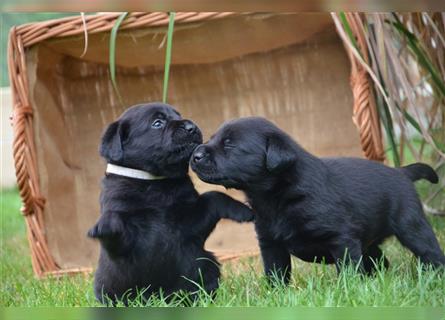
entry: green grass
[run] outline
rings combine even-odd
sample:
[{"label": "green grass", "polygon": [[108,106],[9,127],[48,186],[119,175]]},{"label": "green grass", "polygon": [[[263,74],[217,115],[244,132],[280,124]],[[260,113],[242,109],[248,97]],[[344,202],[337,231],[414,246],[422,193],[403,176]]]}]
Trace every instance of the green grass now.
[{"label": "green grass", "polygon": [[[337,277],[334,267],[322,265],[306,263],[293,259],[293,278],[290,286],[286,287],[281,286],[273,287],[269,286],[263,277],[260,259],[256,257],[243,259],[236,263],[223,264],[221,286],[214,301],[203,293],[194,305],[200,306],[416,306],[445,306],[445,271],[424,270],[418,266],[411,254],[392,238],[384,245],[384,250],[391,263],[391,268],[387,271],[378,273],[375,277],[362,277],[353,270],[348,270]],[[31,265],[23,218],[20,214],[20,200],[16,190],[2,191],[1,210],[1,299],[0,306],[97,306],[92,289],[92,275],[67,277],[39,280],[34,278]],[[147,302],[135,301],[134,305],[162,306],[183,304],[187,297],[181,296],[169,304],[164,299],[154,298]],[[445,218],[431,217],[430,219],[443,248],[445,244]]]}]

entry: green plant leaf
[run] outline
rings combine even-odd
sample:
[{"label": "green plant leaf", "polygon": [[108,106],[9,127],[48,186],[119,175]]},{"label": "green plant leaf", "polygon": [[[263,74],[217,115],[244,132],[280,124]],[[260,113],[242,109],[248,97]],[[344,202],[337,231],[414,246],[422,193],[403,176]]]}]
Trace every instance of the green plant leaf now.
[{"label": "green plant leaf", "polygon": [[401,108],[400,107],[396,102],[395,104],[396,108],[401,112],[404,117],[421,135],[422,133],[419,123],[405,110]]},{"label": "green plant leaf", "polygon": [[175,16],[175,12],[170,12],[169,15],[169,21],[167,35],[166,55],[165,60],[164,76],[163,89],[163,102],[166,103],[167,101],[168,88],[169,80],[169,76],[171,60],[172,41],[173,37],[174,26]]},{"label": "green plant leaf", "polygon": [[378,109],[386,134],[390,147],[393,157],[394,167],[400,167],[400,157],[398,153],[395,135],[393,125],[393,120],[388,106],[385,100],[378,96],[378,104],[380,107]]},{"label": "green plant leaf", "polygon": [[361,57],[362,55],[358,47],[355,36],[354,36],[351,28],[347,20],[344,12],[340,12],[339,15],[341,22],[347,34],[350,39],[352,44],[360,55]]},{"label": "green plant leaf", "polygon": [[[428,55],[422,47],[420,42],[414,33],[410,32],[400,20],[398,16],[394,13],[391,14],[396,21],[385,20],[385,22],[394,27],[399,33],[407,42],[409,48],[414,55],[417,59],[420,65],[429,73],[434,85],[438,89],[439,93],[443,97],[445,97],[445,83],[442,79],[439,72],[432,62]],[[396,106],[398,109],[412,126],[422,135],[423,133],[418,122],[405,110],[401,109],[396,103]],[[432,142],[437,149],[441,150],[440,145],[431,135]]]},{"label": "green plant leaf", "polygon": [[109,47],[109,67],[110,75],[113,86],[120,101],[122,104],[122,99],[116,83],[116,68],[115,64],[116,52],[116,44],[117,32],[122,22],[126,17],[128,14],[128,12],[123,12],[118,18],[115,23],[111,31]]},{"label": "green plant leaf", "polygon": [[440,74],[436,67],[433,64],[426,53],[420,45],[417,37],[404,26],[395,13],[392,15],[396,21],[387,21],[391,25],[406,39],[409,47],[414,54],[417,58],[419,62],[430,74],[434,84],[439,90],[443,97],[445,97],[445,82],[441,79]]}]

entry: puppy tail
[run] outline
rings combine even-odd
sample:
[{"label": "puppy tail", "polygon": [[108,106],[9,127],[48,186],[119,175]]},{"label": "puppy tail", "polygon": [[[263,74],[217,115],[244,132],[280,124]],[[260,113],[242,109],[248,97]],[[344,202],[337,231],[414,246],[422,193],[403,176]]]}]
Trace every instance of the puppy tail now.
[{"label": "puppy tail", "polygon": [[437,174],[434,170],[433,168],[426,164],[420,163],[416,163],[406,166],[402,167],[398,170],[400,170],[413,182],[421,179],[425,179],[434,184],[438,183],[439,179]]}]

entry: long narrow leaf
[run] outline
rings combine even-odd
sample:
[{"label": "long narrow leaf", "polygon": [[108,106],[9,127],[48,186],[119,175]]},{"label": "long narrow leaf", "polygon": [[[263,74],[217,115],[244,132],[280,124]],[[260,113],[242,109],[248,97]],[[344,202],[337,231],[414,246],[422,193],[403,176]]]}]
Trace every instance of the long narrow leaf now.
[{"label": "long narrow leaf", "polygon": [[[384,63],[386,67],[386,61],[384,60],[384,56],[378,57],[375,51],[377,40],[377,34],[379,31],[374,28],[368,28],[368,53],[373,64],[373,68],[376,78],[381,85],[381,95],[377,95],[376,90],[373,90],[376,98],[376,105],[380,120],[383,125],[392,156],[393,160],[393,164],[397,167],[399,167],[401,163],[400,156],[397,149],[396,137],[393,126],[394,121],[387,101],[383,96],[388,96],[387,85],[385,82],[385,76],[382,72],[384,70],[378,67],[380,63]],[[373,45],[370,45],[372,41]]]},{"label": "long narrow leaf", "polygon": [[111,81],[120,101],[122,102],[122,99],[119,92],[116,81],[116,68],[115,64],[116,50],[116,44],[117,32],[122,22],[128,14],[128,12],[124,12],[119,16],[114,25],[111,31],[109,47],[109,66]]},{"label": "long narrow leaf", "polygon": [[[355,57],[365,69],[373,80],[377,88],[381,94],[381,96],[385,100],[378,104],[382,107],[378,109],[389,141],[392,153],[393,153],[394,163],[396,166],[400,166],[400,159],[397,150],[395,135],[394,133],[391,114],[389,110],[389,106],[390,101],[385,89],[381,81],[381,77],[373,71],[370,65],[365,62],[360,52],[354,45],[350,36],[347,36],[345,29],[345,25],[349,26],[344,15],[345,24],[342,23],[335,13],[331,13],[332,16],[340,36],[346,44],[350,49],[352,53]],[[378,94],[377,97],[380,97]]]},{"label": "long narrow leaf", "polygon": [[[407,42],[409,48],[417,59],[419,63],[429,74],[435,86],[438,90],[440,95],[445,98],[445,84],[440,77],[439,72],[432,62],[426,51],[425,51],[416,35],[408,30],[402,23],[396,14],[392,14],[395,21],[384,20],[385,22],[394,27],[394,28]],[[441,154],[442,150],[434,137],[426,135],[420,124],[405,110],[401,110],[396,102],[396,107],[401,111],[406,120],[423,136],[424,136],[431,145]]]},{"label": "long narrow leaf", "polygon": [[80,58],[83,58],[85,55],[87,51],[88,47],[88,32],[87,25],[85,17],[85,13],[84,12],[80,12],[81,17],[84,31],[84,49],[81,55],[80,54]]},{"label": "long narrow leaf", "polygon": [[344,12],[340,12],[339,14],[340,20],[350,40],[352,44],[356,49],[359,53],[361,56],[361,52],[360,52],[354,35],[353,34],[352,30],[347,20]]},{"label": "long narrow leaf", "polygon": [[402,36],[404,36],[411,50],[416,56],[418,60],[421,64],[430,74],[433,81],[436,86],[440,91],[443,97],[445,97],[445,83],[441,79],[438,71],[430,60],[427,55],[421,47],[418,42],[418,40],[415,35],[408,30],[406,28],[400,21],[397,15],[393,14],[393,16],[396,20],[396,22],[390,22]]},{"label": "long narrow leaf", "polygon": [[396,108],[401,112],[406,120],[416,129],[418,133],[422,134],[422,131],[419,124],[413,117],[409,112],[399,106],[398,103],[395,103]]},{"label": "long narrow leaf", "polygon": [[386,134],[390,147],[393,157],[394,167],[400,167],[401,163],[399,153],[398,155],[396,140],[393,125],[393,121],[389,107],[384,99],[380,99],[380,96],[377,97],[378,105],[380,105],[380,108],[378,108]]},{"label": "long narrow leaf", "polygon": [[163,102],[166,103],[167,101],[168,88],[169,80],[169,74],[170,70],[171,58],[172,43],[174,26],[175,16],[175,12],[170,12],[169,17],[169,22],[167,34],[166,56],[165,61],[164,75],[163,90]]}]

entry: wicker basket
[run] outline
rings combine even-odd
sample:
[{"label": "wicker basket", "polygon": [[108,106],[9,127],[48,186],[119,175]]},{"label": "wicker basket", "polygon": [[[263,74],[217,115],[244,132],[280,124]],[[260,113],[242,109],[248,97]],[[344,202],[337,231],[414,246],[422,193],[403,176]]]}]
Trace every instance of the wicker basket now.
[{"label": "wicker basket", "polygon": [[[8,55],[9,71],[14,103],[12,120],[14,135],[13,151],[18,185],[23,203],[22,212],[25,218],[35,276],[64,274],[91,270],[91,261],[96,260],[97,244],[70,240],[63,245],[58,240],[78,229],[80,233],[98,217],[98,206],[90,206],[71,195],[84,191],[91,195],[90,203],[96,202],[102,165],[95,150],[102,127],[123,110],[110,87],[106,58],[109,33],[120,13],[111,13],[80,17],[73,17],[28,24],[12,28],[10,32]],[[353,139],[349,123],[338,122],[340,127],[334,134],[329,126],[312,121],[311,128],[297,134],[306,123],[302,120],[297,127],[294,115],[311,112],[293,109],[293,105],[301,99],[305,102],[303,94],[293,95],[298,83],[296,73],[308,72],[294,69],[310,67],[316,79],[306,79],[314,88],[321,82],[329,84],[326,90],[336,97],[334,92],[344,92],[344,69],[351,73],[352,96],[348,93],[341,94],[338,102],[332,101],[332,108],[338,108],[341,115],[350,113],[359,132],[359,137],[364,155],[369,159],[383,160],[383,150],[379,122],[372,96],[372,89],[366,73],[350,55],[352,69],[345,65],[347,54],[341,46],[341,41],[336,35],[329,15],[262,14],[214,13],[183,12],[176,15],[169,103],[185,107],[181,110],[184,115],[201,121],[205,135],[212,133],[223,119],[252,114],[269,116],[309,146],[309,150],[322,154],[334,154]],[[132,13],[121,23],[117,45],[118,83],[127,106],[142,99],[160,100],[164,41],[168,15],[164,13]],[[218,255],[222,261],[253,253],[257,250],[221,250]],[[334,63],[324,72],[314,58],[324,59],[324,47],[331,49]],[[85,95],[95,101],[92,106],[98,105],[102,98],[107,108],[99,110],[85,109]],[[317,131],[324,136],[319,145],[333,144],[331,152],[317,148]],[[85,131],[76,131],[77,119],[82,119],[81,126],[85,125]],[[86,159],[95,165],[89,170],[82,163]],[[88,51],[81,57],[86,37],[88,42]],[[145,80],[148,94],[142,88],[134,89]],[[311,100],[322,96],[315,88]],[[98,78],[90,84],[91,69]],[[278,90],[284,93],[278,98],[272,93]],[[358,29],[354,30],[358,39],[363,38]],[[197,182],[201,191],[209,187]],[[365,42],[359,41],[362,50],[366,51]],[[81,132],[80,142],[76,141],[76,132]],[[224,231],[235,227],[230,226],[219,233],[224,238]],[[344,115],[331,121],[343,121]],[[231,245],[243,241],[235,238]],[[83,246],[96,249],[82,251]],[[323,133],[321,127],[331,131]],[[353,15],[347,17],[353,23]],[[233,106],[234,101],[242,106]]]}]

